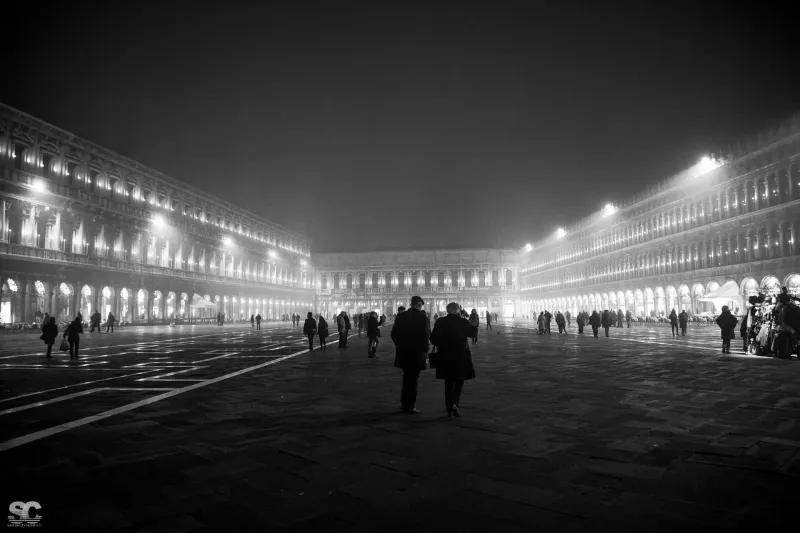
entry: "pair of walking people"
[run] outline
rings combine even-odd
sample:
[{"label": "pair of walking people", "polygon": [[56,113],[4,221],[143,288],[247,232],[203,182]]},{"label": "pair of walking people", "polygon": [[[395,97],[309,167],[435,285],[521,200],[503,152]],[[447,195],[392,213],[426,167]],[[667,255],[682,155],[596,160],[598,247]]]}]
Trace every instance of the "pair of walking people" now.
[{"label": "pair of walking people", "polygon": [[[73,321],[68,325],[63,334],[63,338],[69,345],[70,360],[78,360],[78,355],[80,340],[80,334],[84,333],[82,315],[79,313]],[[52,360],[52,347],[58,335],[58,329],[55,317],[48,317],[41,329],[42,333],[40,337],[44,342],[47,347],[46,358]]]},{"label": "pair of walking people", "polygon": [[407,413],[420,413],[415,407],[418,391],[419,374],[427,367],[426,361],[430,343],[437,347],[437,352],[431,355],[431,364],[436,370],[436,379],[444,380],[445,388],[445,402],[448,416],[460,417],[460,401],[465,381],[476,377],[468,342],[473,335],[472,327],[467,319],[460,317],[461,307],[455,301],[447,305],[447,315],[437,320],[431,333],[429,319],[422,309],[424,302],[420,296],[413,296],[409,309],[397,316],[391,333],[391,337],[396,347],[394,366],[403,370],[403,384],[401,394],[401,411]]},{"label": "pair of walking people", "polygon": [[313,351],[314,339],[315,336],[319,336],[321,350],[326,352],[327,345],[326,340],[329,334],[328,324],[320,314],[318,323],[314,320],[312,312],[308,312],[307,317],[304,323],[303,332],[308,339],[309,343],[309,351]]}]

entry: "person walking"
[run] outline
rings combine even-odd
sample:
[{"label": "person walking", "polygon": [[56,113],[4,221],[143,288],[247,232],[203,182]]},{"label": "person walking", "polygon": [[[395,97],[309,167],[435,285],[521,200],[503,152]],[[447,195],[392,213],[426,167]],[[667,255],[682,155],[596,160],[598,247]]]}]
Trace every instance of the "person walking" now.
[{"label": "person walking", "polygon": [[491,331],[492,329],[492,315],[488,310],[486,313],[486,331]]},{"label": "person walking", "polygon": [[[367,337],[369,341],[368,344],[368,358],[375,358],[380,338],[381,337],[380,326],[383,323],[379,321],[376,311],[370,313],[367,324]],[[399,313],[398,317],[402,316],[405,313]]]},{"label": "person walking", "polygon": [[549,311],[545,310],[544,314],[545,318],[545,330],[546,334],[550,335],[551,333],[551,323],[553,316]]},{"label": "person walking", "polygon": [[51,353],[53,344],[58,335],[58,328],[56,324],[55,317],[47,317],[46,322],[45,320],[41,329],[42,333],[41,338],[47,346],[46,359],[52,359]]},{"label": "person walking", "polygon": [[688,313],[684,309],[678,316],[678,320],[682,336],[685,336],[687,327],[688,319]]},{"label": "person walking", "polygon": [[568,309],[565,313],[565,315],[566,323],[568,327],[571,326],[571,315]]},{"label": "person walking", "polygon": [[98,332],[101,332],[100,325],[102,318],[99,312],[97,310],[90,316],[90,333],[95,331],[96,328]]},{"label": "person walking", "polygon": [[474,335],[472,338],[474,344],[478,343],[479,320],[479,316],[476,309],[472,309],[469,318],[469,323],[472,328],[471,331]]},{"label": "person walking", "polygon": [[460,317],[459,312],[460,306],[453,301],[446,306],[448,315],[436,322],[429,341],[437,347],[437,353],[435,358],[436,370],[436,379],[444,380],[445,388],[445,400],[448,417],[455,416],[460,418],[460,401],[465,380],[469,380],[476,377],[467,339],[468,335],[469,322]]},{"label": "person walking", "polygon": [[312,312],[308,312],[307,317],[304,323],[303,334],[308,338],[309,344],[309,351],[313,351],[314,338],[317,334],[317,325]]},{"label": "person walking", "polygon": [[114,330],[114,324],[116,321],[114,314],[110,312],[109,311],[106,322],[107,327],[106,329],[106,333],[113,332]]},{"label": "person walking", "polygon": [[79,335],[83,333],[82,316],[79,312],[75,319],[69,324],[64,332],[63,338],[66,338],[69,344],[70,360],[74,359],[78,360],[78,355],[80,339]]},{"label": "person walking", "polygon": [[337,328],[339,335],[339,341],[338,348],[347,348],[347,338],[349,333],[350,327],[350,321],[345,311],[341,311],[337,318]]},{"label": "person walking", "polygon": [[259,312],[255,317],[256,326],[256,330],[260,330],[261,329],[261,325],[262,317]]},{"label": "person walking", "polygon": [[326,340],[329,334],[329,330],[327,322],[322,315],[319,315],[318,328],[318,334],[320,342],[321,350],[326,351],[327,344]]},{"label": "person walking", "polygon": [[540,314],[537,320],[538,334],[542,336],[545,332],[546,324],[546,319],[544,313],[545,312],[540,312]]},{"label": "person walking", "polygon": [[254,329],[255,327],[255,315],[253,314],[251,314],[250,321],[251,325],[251,329]]},{"label": "person walking", "polygon": [[601,318],[601,322],[604,329],[606,337],[609,337],[609,330],[611,326],[612,319],[611,314],[608,310],[604,310]]},{"label": "person walking", "polygon": [[678,316],[674,308],[671,312],[669,317],[673,338],[677,337],[678,333]]},{"label": "person walking", "polygon": [[627,328],[630,328],[631,326],[632,315],[630,311],[631,310],[627,310],[625,316],[626,321],[627,325]]},{"label": "person walking", "polygon": [[746,313],[742,320],[740,328],[740,334],[742,339],[743,345],[743,352],[747,354],[749,342],[749,335],[750,323],[752,320],[753,315],[755,311],[755,307],[748,308]]},{"label": "person walking", "polygon": [[624,315],[620,308],[618,310],[616,315],[617,321],[617,327],[622,329],[623,325]]},{"label": "person walking", "polygon": [[397,316],[391,331],[391,338],[396,347],[394,367],[402,369],[403,373],[400,407],[401,412],[412,414],[420,413],[415,407],[418,391],[418,385],[420,372],[426,369],[426,359],[429,347],[430,329],[430,320],[422,308],[425,300],[418,296],[413,296],[408,309]]},{"label": "person walking", "polygon": [[595,309],[589,319],[589,324],[591,325],[594,337],[597,338],[600,324],[601,324],[601,320],[599,315]]},{"label": "person walking", "polygon": [[583,331],[585,323],[585,319],[584,312],[579,312],[577,316],[576,320],[578,327],[578,333],[583,335]]},{"label": "person walking", "polygon": [[730,342],[735,336],[735,328],[738,323],[737,318],[731,314],[728,306],[723,306],[722,311],[716,321],[721,330],[722,344],[722,352],[725,353],[730,354]]},{"label": "person walking", "polygon": [[556,318],[556,322],[559,329],[559,335],[563,335],[562,334],[566,335],[567,334],[566,329],[566,321],[564,315],[559,311],[557,311]]}]

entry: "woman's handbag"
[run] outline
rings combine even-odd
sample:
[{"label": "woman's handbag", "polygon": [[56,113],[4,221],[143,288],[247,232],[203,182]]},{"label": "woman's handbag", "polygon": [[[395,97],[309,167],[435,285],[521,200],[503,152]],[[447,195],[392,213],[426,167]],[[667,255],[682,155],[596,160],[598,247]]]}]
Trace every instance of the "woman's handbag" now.
[{"label": "woman's handbag", "polygon": [[428,357],[428,364],[429,368],[434,369],[436,368],[437,355],[436,350],[436,346],[434,345],[431,350],[428,354],[427,359]]},{"label": "woman's handbag", "polygon": [[61,350],[59,351],[64,351],[64,352],[69,350],[69,344],[65,337],[64,339],[62,336],[62,341],[59,348]]}]

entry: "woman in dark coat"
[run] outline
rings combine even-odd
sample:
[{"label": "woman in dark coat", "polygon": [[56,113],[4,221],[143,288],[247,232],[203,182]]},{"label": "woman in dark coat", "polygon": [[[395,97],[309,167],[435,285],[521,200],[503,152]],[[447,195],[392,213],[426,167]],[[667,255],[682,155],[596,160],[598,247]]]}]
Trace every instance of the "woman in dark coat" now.
[{"label": "woman in dark coat", "polygon": [[318,334],[320,342],[321,350],[326,352],[326,345],[327,347],[326,339],[329,334],[329,328],[327,322],[321,314],[318,322]]},{"label": "woman in dark coat", "polygon": [[313,351],[313,347],[314,339],[317,333],[317,325],[315,320],[314,320],[312,312],[308,312],[307,317],[304,323],[303,333],[308,338],[309,344],[309,351]]},{"label": "woman in dark coat", "polygon": [[435,360],[436,368],[436,378],[445,380],[445,400],[448,416],[460,416],[459,408],[461,395],[465,381],[476,377],[467,339],[469,335],[469,322],[460,316],[460,306],[452,301],[447,307],[448,314],[436,322],[430,339],[431,343],[437,347],[437,352]]},{"label": "woman in dark coat", "polygon": [[41,328],[42,334],[40,338],[43,340],[47,347],[46,359],[51,359],[51,353],[52,347],[58,334],[58,328],[56,324],[55,317],[48,317]]},{"label": "woman in dark coat", "polygon": [[727,305],[722,307],[722,312],[716,321],[721,329],[721,335],[723,342],[722,349],[723,353],[730,354],[730,343],[733,338],[735,338],[735,328],[739,321],[731,313]]},{"label": "woman in dark coat", "polygon": [[80,338],[79,335],[83,333],[82,319],[82,315],[79,313],[73,321],[67,327],[64,333],[63,337],[67,339],[69,344],[70,359],[78,359],[78,354]]}]

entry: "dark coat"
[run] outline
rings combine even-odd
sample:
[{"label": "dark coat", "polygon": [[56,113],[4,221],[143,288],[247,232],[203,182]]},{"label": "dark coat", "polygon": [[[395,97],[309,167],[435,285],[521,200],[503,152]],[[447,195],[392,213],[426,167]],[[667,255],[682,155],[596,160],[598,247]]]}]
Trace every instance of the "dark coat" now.
[{"label": "dark coat", "polygon": [[307,336],[315,336],[317,333],[317,326],[316,321],[312,318],[307,318],[304,323],[303,333]]},{"label": "dark coat", "polygon": [[457,379],[468,380],[476,377],[470,350],[467,342],[469,325],[468,321],[455,314],[449,314],[437,321],[431,334],[430,341],[437,347],[436,360],[436,379]]},{"label": "dark coat", "polygon": [[[379,329],[380,322],[376,317],[370,316],[367,322],[367,337],[381,337],[380,327]],[[405,313],[399,313],[398,318],[404,314]]]},{"label": "dark coat", "polygon": [[116,320],[114,315],[112,314],[114,313],[109,312],[107,319],[107,324],[112,325]]},{"label": "dark coat", "polygon": [[564,326],[566,322],[565,318],[564,317],[561,313],[558,313],[556,316],[556,321],[557,325],[562,326]]},{"label": "dark coat", "polygon": [[346,330],[350,330],[351,328],[349,317],[345,314],[340,314],[337,318],[337,327],[339,331]]},{"label": "dark coat", "polygon": [[751,311],[748,311],[748,314],[744,316],[741,322],[740,331],[741,337],[743,338],[747,335],[748,331],[748,324],[749,320],[748,320],[751,313]]},{"label": "dark coat", "polygon": [[329,327],[327,321],[320,315],[318,326],[318,337],[322,340],[326,339],[329,335]]},{"label": "dark coat", "polygon": [[94,324],[99,324],[102,320],[102,318],[99,312],[95,312],[95,313],[91,315],[91,322]]},{"label": "dark coat", "polygon": [[413,307],[399,314],[396,319],[391,331],[391,337],[396,347],[394,366],[398,368],[426,370],[426,358],[429,346],[429,339],[431,335],[429,319],[423,311]]},{"label": "dark coat", "polygon": [[41,338],[46,345],[50,345],[54,344],[55,339],[58,334],[58,328],[56,324],[52,322],[48,322],[43,325],[41,329],[42,333]]},{"label": "dark coat", "polygon": [[603,327],[605,328],[610,327],[612,323],[611,314],[608,312],[604,311],[601,318],[601,322]]},{"label": "dark coat", "polygon": [[588,321],[589,324],[594,327],[599,327],[601,322],[599,315],[595,312],[593,312]]},{"label": "dark coat", "polygon": [[688,314],[684,311],[678,315],[678,319],[681,327],[684,328],[686,327],[688,320]]},{"label": "dark coat", "polygon": [[738,323],[738,319],[729,312],[731,311],[725,311],[717,318],[716,322],[721,329],[721,338],[726,340],[735,338],[735,328]]},{"label": "dark coat", "polygon": [[68,341],[72,342],[79,341],[79,334],[83,333],[82,319],[77,318],[69,324],[64,333],[64,337],[66,337]]},{"label": "dark coat", "polygon": [[677,325],[678,323],[678,318],[677,314],[673,311],[674,312],[671,312],[669,316],[670,322],[673,325]]}]

